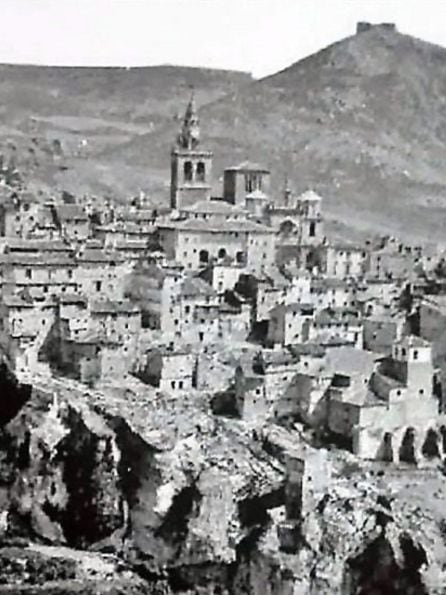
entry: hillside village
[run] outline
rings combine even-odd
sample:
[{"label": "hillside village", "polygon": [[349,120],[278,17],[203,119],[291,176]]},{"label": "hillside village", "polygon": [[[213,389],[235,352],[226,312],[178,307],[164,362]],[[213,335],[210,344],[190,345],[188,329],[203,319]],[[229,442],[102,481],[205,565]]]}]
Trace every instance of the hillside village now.
[{"label": "hillside village", "polygon": [[[438,513],[435,498],[443,504],[446,445],[446,252],[433,242],[410,244],[394,236],[372,235],[360,244],[331,237],[326,228],[325,199],[311,185],[301,193],[294,190],[292,171],[277,186],[277,172],[248,159],[216,171],[213,148],[204,137],[193,92],[171,145],[169,206],[143,193],[123,204],[107,196],[33,191],[12,158],[0,164],[0,378],[5,396],[0,404],[0,471],[4,479],[0,517],[0,571],[4,535],[23,538],[24,526],[39,543],[116,553],[120,563],[140,554],[150,579],[169,583],[163,593],[243,593],[281,595],[293,584],[297,593],[356,593],[363,580],[358,569],[370,548],[379,569],[398,564],[403,576],[395,579],[408,594],[422,567],[423,579],[437,594],[444,588],[446,549],[443,513]],[[394,562],[404,537],[420,558]],[[269,571],[277,580],[277,589],[265,590]],[[424,512],[425,498],[442,519]],[[360,22],[357,33],[367,34],[371,26]],[[394,32],[392,23],[380,25],[385,34]],[[424,480],[433,494],[422,494]],[[426,565],[420,553],[431,556]]]},{"label": "hillside village", "polygon": [[364,459],[412,462],[441,456],[446,445],[446,429],[442,424],[443,396],[446,374],[446,279],[442,252],[427,247],[406,245],[391,237],[372,238],[363,245],[329,242],[324,232],[323,198],[310,189],[297,197],[285,181],[281,190],[271,188],[269,169],[248,161],[224,169],[222,196],[211,196],[213,152],[202,143],[195,101],[192,96],[171,153],[171,209],[145,204],[145,196],[125,207],[90,199],[38,200],[27,191],[4,185],[1,209],[1,344],[4,361],[19,378],[40,375],[67,377],[93,387],[128,378],[183,399],[184,393],[205,391],[213,396],[216,410],[222,408],[254,427],[267,423],[302,423],[313,440],[342,445]]}]

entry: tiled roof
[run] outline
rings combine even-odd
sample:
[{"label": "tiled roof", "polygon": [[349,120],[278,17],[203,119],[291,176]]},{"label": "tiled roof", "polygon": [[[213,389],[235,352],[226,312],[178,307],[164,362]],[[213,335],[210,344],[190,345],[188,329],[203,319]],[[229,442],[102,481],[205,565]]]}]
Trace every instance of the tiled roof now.
[{"label": "tiled roof", "polygon": [[394,344],[399,346],[410,347],[423,348],[430,347],[430,343],[422,338],[414,335],[410,335],[403,337]]},{"label": "tiled roof", "polygon": [[181,286],[181,294],[188,297],[201,296],[215,297],[217,295],[214,289],[205,281],[199,277],[187,277],[183,282]]},{"label": "tiled roof", "polygon": [[300,195],[297,198],[298,201],[311,201],[318,202],[322,200],[322,197],[312,190],[311,189],[304,192]]},{"label": "tiled roof", "polygon": [[67,255],[62,253],[58,254],[47,253],[45,254],[23,253],[15,253],[0,254],[0,265],[23,266],[76,266],[76,259],[72,256]]},{"label": "tiled roof", "polygon": [[269,198],[267,194],[266,194],[262,191],[258,189],[257,189],[247,194],[245,198],[248,199],[265,200],[269,200]]},{"label": "tiled roof", "polygon": [[71,252],[72,248],[67,243],[60,239],[50,240],[33,239],[11,238],[7,238],[6,247],[7,252],[52,252],[50,251],[59,252]]},{"label": "tiled roof", "polygon": [[233,214],[242,215],[247,213],[245,210],[222,200],[203,200],[179,209],[181,212],[192,213],[222,214],[228,215]]},{"label": "tiled roof", "polygon": [[121,300],[117,301],[107,300],[95,300],[90,302],[90,309],[91,313],[97,314],[104,313],[136,313],[140,312],[140,308],[128,300]]},{"label": "tiled roof", "polygon": [[57,215],[61,220],[79,220],[88,221],[88,218],[85,212],[81,206],[76,204],[60,204],[55,207]]},{"label": "tiled roof", "polygon": [[97,262],[110,263],[122,261],[122,256],[115,252],[109,251],[102,249],[89,248],[82,251],[78,256],[78,260],[80,263],[85,262]]},{"label": "tiled roof", "polygon": [[335,373],[350,376],[360,375],[370,377],[375,368],[376,362],[380,359],[378,355],[371,352],[347,346],[331,348],[327,350],[326,360],[328,369]]},{"label": "tiled roof", "polygon": [[159,229],[176,229],[180,231],[194,231],[206,233],[207,232],[223,233],[228,232],[251,233],[266,233],[275,234],[275,230],[265,225],[260,224],[250,220],[229,220],[216,223],[210,221],[189,219],[184,221],[174,221],[159,225]]},{"label": "tiled roof", "polygon": [[238,171],[245,172],[243,171],[252,172],[256,172],[269,173],[269,170],[265,167],[257,163],[246,160],[238,165],[229,167],[224,170],[227,171]]}]

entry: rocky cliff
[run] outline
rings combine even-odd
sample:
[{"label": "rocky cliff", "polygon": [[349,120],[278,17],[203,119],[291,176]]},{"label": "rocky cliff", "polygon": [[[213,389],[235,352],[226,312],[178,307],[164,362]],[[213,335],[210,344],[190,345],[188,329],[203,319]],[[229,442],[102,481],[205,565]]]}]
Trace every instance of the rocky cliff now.
[{"label": "rocky cliff", "polygon": [[331,488],[321,497],[307,497],[297,547],[291,552],[283,548],[282,534],[285,526],[285,462],[288,450],[296,447],[302,439],[297,431],[275,427],[257,428],[212,415],[209,396],[193,392],[177,400],[153,391],[135,380],[119,386],[91,390],[75,382],[41,377],[15,379],[4,366],[0,371],[2,388],[0,471],[0,593],[164,593],[246,593],[274,595],[326,593],[443,593],[445,551],[443,510],[444,495],[443,476],[437,468],[415,471],[358,465],[352,456],[330,452]]}]

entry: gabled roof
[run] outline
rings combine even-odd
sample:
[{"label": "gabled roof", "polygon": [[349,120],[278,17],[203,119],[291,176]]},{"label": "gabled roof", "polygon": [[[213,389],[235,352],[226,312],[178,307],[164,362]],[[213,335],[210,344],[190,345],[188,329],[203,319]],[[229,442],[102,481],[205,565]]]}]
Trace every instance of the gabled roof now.
[{"label": "gabled roof", "polygon": [[420,348],[429,348],[432,344],[418,336],[413,335],[409,335],[401,338],[399,341],[395,342],[395,345],[411,348],[411,347]]},{"label": "gabled roof", "polygon": [[88,218],[84,210],[80,205],[76,204],[60,204],[55,207],[59,219],[64,220],[81,220],[88,221]]},{"label": "gabled roof", "polygon": [[370,378],[376,366],[376,362],[380,360],[380,356],[369,351],[363,350],[348,346],[342,346],[328,349],[326,355],[327,369],[333,373],[348,376],[365,376]]},{"label": "gabled roof", "polygon": [[235,205],[233,205],[223,200],[201,200],[189,206],[186,206],[179,209],[181,212],[192,213],[221,214],[228,215],[235,214],[239,215],[247,214],[245,210]]},{"label": "gabled roof", "polygon": [[107,262],[112,263],[122,261],[122,256],[116,252],[108,251],[104,249],[89,248],[82,251],[78,256],[78,262],[94,262],[98,263],[102,262],[105,263]]},{"label": "gabled roof", "polygon": [[159,229],[175,229],[181,231],[214,232],[217,233],[231,232],[250,233],[266,233],[275,234],[275,230],[271,227],[248,220],[229,220],[214,222],[208,220],[190,219],[182,221],[173,221],[158,225]]},{"label": "gabled roof", "polygon": [[269,196],[259,189],[257,189],[247,194],[245,198],[249,199],[262,200],[266,201],[269,200]]},{"label": "gabled roof", "polygon": [[322,200],[322,197],[315,192],[313,190],[309,189],[297,197],[297,201],[305,201],[309,202],[310,201],[314,202],[318,202]]},{"label": "gabled roof", "polygon": [[183,282],[181,286],[181,295],[191,297],[200,296],[215,297],[217,294],[213,288],[205,281],[199,277],[187,277]]},{"label": "gabled roof", "polygon": [[90,304],[90,311],[95,314],[108,313],[136,313],[140,312],[140,308],[128,300],[118,300],[114,301],[110,300],[92,300]]},{"label": "gabled roof", "polygon": [[50,240],[33,239],[13,238],[7,238],[6,249],[8,253],[17,252],[72,252],[72,247],[64,241],[60,239]]},{"label": "gabled roof", "polygon": [[229,167],[224,170],[227,171],[251,172],[270,173],[270,171],[265,167],[257,163],[246,160],[238,165]]},{"label": "gabled roof", "polygon": [[37,253],[13,252],[13,253],[0,254],[0,264],[15,266],[65,266],[76,266],[76,261],[73,255],[62,253],[47,253],[43,254]]}]

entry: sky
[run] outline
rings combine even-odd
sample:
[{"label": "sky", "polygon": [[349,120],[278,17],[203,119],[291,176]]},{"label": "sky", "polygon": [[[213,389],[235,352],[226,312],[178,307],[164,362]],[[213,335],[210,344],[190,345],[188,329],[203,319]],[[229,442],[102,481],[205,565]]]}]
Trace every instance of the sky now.
[{"label": "sky", "polygon": [[275,72],[335,41],[354,33],[357,21],[395,22],[400,31],[446,46],[446,0],[0,0],[0,62],[59,65],[136,66],[171,64],[242,70],[259,77]]}]

